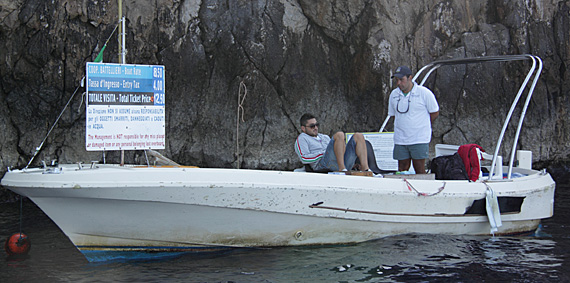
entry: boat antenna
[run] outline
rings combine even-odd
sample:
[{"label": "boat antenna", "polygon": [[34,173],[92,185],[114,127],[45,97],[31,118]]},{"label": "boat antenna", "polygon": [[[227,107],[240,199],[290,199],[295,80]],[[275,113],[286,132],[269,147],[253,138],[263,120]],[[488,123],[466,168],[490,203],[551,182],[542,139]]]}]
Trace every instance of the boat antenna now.
[{"label": "boat antenna", "polygon": [[122,1],[120,0],[118,2],[118,14],[119,26],[118,24],[119,31],[118,42],[119,60],[119,64],[126,64],[125,51],[125,28],[124,23],[125,19],[123,15],[122,8]]},{"label": "boat antenna", "polygon": [[[118,7],[119,29],[118,43],[119,59],[119,64],[126,64],[125,35],[125,17],[123,16],[122,7],[122,0],[118,0]],[[124,161],[125,151],[121,149],[120,158],[120,166],[124,166],[125,162]]]},{"label": "boat antenna", "polygon": [[[33,155],[24,169],[27,169],[33,161],[34,159],[41,150],[48,137],[55,127],[63,114],[76,94],[79,89],[83,86],[83,82],[85,78],[85,76],[83,76],[82,80],[81,78],[82,83],[77,87],[69,99],[57,118],[44,138],[41,143],[36,149]],[[117,25],[105,43],[96,59],[95,58],[96,62],[98,58],[102,58],[102,54],[109,40],[112,36],[119,25]]]},{"label": "boat antenna", "polygon": [[[81,86],[81,85],[76,88],[74,92],[67,102],[63,109],[50,129],[39,146],[36,149],[36,150],[33,155],[24,169],[27,169],[37,155],[40,151],[48,137],[57,124],[59,120],[69,105],[71,101]],[[82,80],[83,81],[84,77]]]},{"label": "boat antenna", "polygon": [[117,29],[121,25],[119,24],[121,23],[117,24],[109,37],[108,37],[95,60],[94,61],[94,62],[101,62],[102,64],[103,56],[103,52],[105,49],[109,41]]}]

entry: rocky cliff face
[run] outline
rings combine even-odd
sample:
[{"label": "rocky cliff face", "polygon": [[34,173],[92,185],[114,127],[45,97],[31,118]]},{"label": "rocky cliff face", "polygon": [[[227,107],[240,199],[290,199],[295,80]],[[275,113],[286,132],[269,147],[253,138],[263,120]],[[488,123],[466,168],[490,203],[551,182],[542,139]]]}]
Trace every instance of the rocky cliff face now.
[{"label": "rocky cliff face", "polygon": [[[167,147],[163,153],[179,163],[213,167],[292,169],[300,165],[293,151],[294,140],[299,132],[298,118],[307,111],[318,116],[324,133],[335,131],[377,131],[387,114],[387,98],[393,86],[389,76],[397,65],[408,65],[415,71],[425,64],[438,59],[475,56],[533,53],[544,59],[544,69],[528,111],[519,146],[532,152],[535,161],[570,160],[570,71],[570,1],[509,0],[459,1],[422,0],[418,1],[357,0],[337,1],[282,0],[262,1],[177,0],[122,1],[127,23],[127,63],[166,65]],[[117,5],[115,1],[76,1],[0,0],[0,167],[25,165],[77,87],[85,72],[85,63],[93,60],[117,24]],[[435,79],[427,83],[440,101],[440,116],[435,123],[432,143],[477,143],[492,152],[508,109],[530,65],[522,62],[486,66],[464,66],[439,70]],[[57,159],[62,162],[102,160],[102,153],[85,151],[85,107],[81,87],[47,141],[37,159]],[[106,49],[105,62],[117,62],[117,41],[113,38]],[[142,162],[141,152],[126,152],[127,162]],[[118,153],[107,152],[106,162],[118,162]],[[516,126],[510,126],[506,141],[511,142]],[[244,117],[236,117],[240,101]],[[501,153],[508,156],[509,147]]]}]

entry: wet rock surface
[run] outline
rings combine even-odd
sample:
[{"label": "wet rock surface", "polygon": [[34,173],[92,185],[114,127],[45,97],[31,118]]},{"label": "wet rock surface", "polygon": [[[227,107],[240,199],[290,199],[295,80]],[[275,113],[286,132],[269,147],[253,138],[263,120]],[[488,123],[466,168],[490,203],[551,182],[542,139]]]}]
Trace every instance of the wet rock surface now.
[{"label": "wet rock surface", "polygon": [[[413,71],[434,60],[463,57],[531,53],[544,59],[544,69],[528,111],[518,148],[533,151],[533,161],[545,163],[570,160],[570,71],[570,1],[443,1],[429,0],[406,2],[357,0],[339,1],[277,0],[272,1],[160,0],[149,2],[122,1],[127,29],[127,63],[164,65],[166,70],[167,144],[163,154],[180,163],[208,167],[235,167],[290,170],[301,165],[293,150],[294,140],[299,133],[298,118],[307,111],[318,116],[324,133],[377,131],[387,114],[387,98],[392,88],[391,73],[398,65],[409,65]],[[75,95],[35,161],[56,159],[61,163],[104,159],[102,152],[85,152],[85,107],[82,88],[77,89],[85,71],[85,62],[92,62],[117,24],[117,1],[76,1],[0,0],[0,163],[3,173],[7,166],[25,166],[76,89]],[[435,121],[432,143],[477,143],[492,152],[510,105],[529,67],[529,62],[441,68],[427,84],[437,96],[441,109],[439,118]],[[104,62],[119,62],[115,33],[106,48]],[[508,129],[501,155],[508,156],[516,127],[515,123]],[[142,163],[145,159],[142,152],[126,152],[127,163]],[[243,119],[237,117],[239,85],[244,84]],[[118,152],[106,152],[106,162],[119,162]]]}]

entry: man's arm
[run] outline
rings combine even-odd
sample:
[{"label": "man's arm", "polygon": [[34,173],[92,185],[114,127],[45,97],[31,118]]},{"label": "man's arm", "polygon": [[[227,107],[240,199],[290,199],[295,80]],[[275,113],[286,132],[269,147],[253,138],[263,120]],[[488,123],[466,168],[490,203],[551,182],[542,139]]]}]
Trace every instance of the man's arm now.
[{"label": "man's arm", "polygon": [[304,137],[303,135],[299,135],[295,143],[295,150],[299,158],[303,164],[310,164],[316,162],[321,159],[324,153],[322,152],[317,152],[311,153],[309,149],[309,140]]},{"label": "man's arm", "polygon": [[430,120],[432,124],[437,117],[438,117],[439,113],[439,111],[431,113],[430,114]]}]

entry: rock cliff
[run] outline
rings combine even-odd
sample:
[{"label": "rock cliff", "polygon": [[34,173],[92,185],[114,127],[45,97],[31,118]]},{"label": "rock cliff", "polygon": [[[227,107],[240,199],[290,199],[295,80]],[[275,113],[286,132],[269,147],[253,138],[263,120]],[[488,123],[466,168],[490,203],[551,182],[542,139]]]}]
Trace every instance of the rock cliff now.
[{"label": "rock cliff", "polygon": [[[123,0],[127,37],[127,63],[164,65],[166,69],[167,145],[163,154],[180,163],[209,167],[234,167],[290,170],[300,165],[293,151],[294,140],[299,132],[298,118],[307,111],[318,116],[324,133],[335,131],[377,131],[387,114],[387,98],[392,88],[391,73],[398,65],[408,65],[415,71],[425,64],[440,59],[475,56],[531,53],[544,59],[544,69],[528,111],[518,147],[533,151],[533,161],[570,160],[570,1],[538,1],[490,0],[486,1],[430,0],[409,1],[367,0],[274,0],[270,1],[168,0],[145,1]],[[117,24],[117,2],[108,0],[78,1],[0,0],[0,168],[26,164],[77,87],[85,72],[85,62],[92,62]],[[485,67],[467,66],[439,70],[435,80],[427,82],[440,102],[440,116],[434,124],[432,143],[478,143],[491,152],[507,112],[530,64],[510,63]],[[85,106],[80,87],[35,161],[55,159],[64,162],[102,160],[102,152],[85,152]],[[106,49],[104,62],[118,62],[117,42],[113,37]],[[135,151],[126,153],[127,162],[143,162],[144,154]],[[106,162],[118,162],[118,152],[106,152]],[[512,141],[515,127],[507,131],[506,143]],[[239,103],[243,108],[243,117],[237,117]],[[509,147],[500,152],[508,157]]]}]

